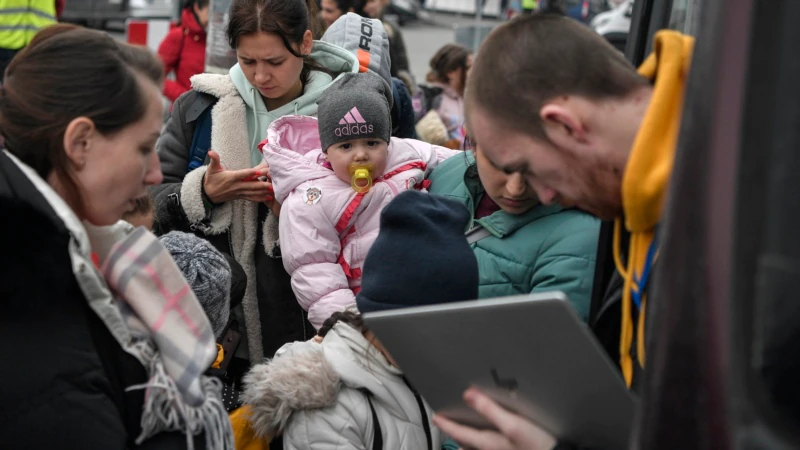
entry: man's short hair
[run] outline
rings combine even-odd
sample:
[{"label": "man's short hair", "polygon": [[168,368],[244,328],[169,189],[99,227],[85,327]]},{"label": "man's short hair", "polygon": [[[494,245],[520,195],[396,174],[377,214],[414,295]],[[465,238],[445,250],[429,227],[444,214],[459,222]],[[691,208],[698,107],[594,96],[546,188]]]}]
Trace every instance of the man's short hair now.
[{"label": "man's short hair", "polygon": [[507,129],[524,133],[538,139],[547,140],[539,114],[543,105],[558,96],[572,95],[584,97],[591,100],[600,100],[625,97],[640,88],[648,85],[648,81],[639,75],[621,53],[588,27],[570,18],[552,14],[535,14],[514,19],[493,31],[481,47],[468,80],[465,97],[467,114],[476,106]]}]

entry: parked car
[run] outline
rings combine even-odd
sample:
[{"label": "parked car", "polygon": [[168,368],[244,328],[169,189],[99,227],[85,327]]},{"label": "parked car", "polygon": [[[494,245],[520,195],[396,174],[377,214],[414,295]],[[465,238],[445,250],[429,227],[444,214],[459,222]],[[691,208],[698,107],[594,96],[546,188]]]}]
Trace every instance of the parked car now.
[{"label": "parked car", "polygon": [[605,38],[620,51],[624,52],[627,41],[628,34],[630,30],[633,10],[634,0],[625,0],[616,7],[608,11],[598,14],[591,20],[590,25],[593,30]]},{"label": "parked car", "polygon": [[401,25],[401,26],[410,21],[417,20],[422,12],[422,6],[419,0],[391,0],[384,13],[387,16],[394,17],[397,23]]}]

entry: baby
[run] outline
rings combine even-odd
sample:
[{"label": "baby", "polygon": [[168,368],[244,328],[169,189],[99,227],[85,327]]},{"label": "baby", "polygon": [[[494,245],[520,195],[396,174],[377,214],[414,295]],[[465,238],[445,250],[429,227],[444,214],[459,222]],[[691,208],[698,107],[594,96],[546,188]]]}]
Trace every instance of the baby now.
[{"label": "baby", "polygon": [[291,116],[276,120],[270,127],[267,139],[261,146],[265,161],[269,164],[277,201],[282,204],[279,230],[281,251],[285,268],[291,276],[291,283],[298,301],[309,314],[309,320],[317,329],[333,314],[355,304],[355,296],[361,289],[361,268],[367,253],[378,234],[380,211],[398,194],[407,190],[425,190],[425,176],[443,160],[459,152],[417,141],[390,137],[392,92],[381,78],[369,73],[348,74],[326,90],[319,100],[318,117]]}]

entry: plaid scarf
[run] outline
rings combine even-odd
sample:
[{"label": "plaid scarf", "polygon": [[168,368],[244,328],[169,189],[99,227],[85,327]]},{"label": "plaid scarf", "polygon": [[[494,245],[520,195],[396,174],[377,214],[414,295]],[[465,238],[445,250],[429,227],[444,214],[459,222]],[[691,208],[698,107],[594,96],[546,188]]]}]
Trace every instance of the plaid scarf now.
[{"label": "plaid scarf", "polygon": [[185,431],[189,450],[193,447],[193,436],[205,431],[207,449],[233,449],[233,439],[227,413],[221,400],[221,385],[218,379],[202,376],[217,356],[215,338],[209,322],[196,297],[169,253],[152,233],[141,227],[133,231],[111,248],[103,263],[102,272],[107,283],[114,293],[123,318],[133,337],[126,350],[142,362],[148,373],[148,383],[127,389],[146,389],[145,402],[142,418],[142,433],[137,440],[137,444],[162,431]]}]

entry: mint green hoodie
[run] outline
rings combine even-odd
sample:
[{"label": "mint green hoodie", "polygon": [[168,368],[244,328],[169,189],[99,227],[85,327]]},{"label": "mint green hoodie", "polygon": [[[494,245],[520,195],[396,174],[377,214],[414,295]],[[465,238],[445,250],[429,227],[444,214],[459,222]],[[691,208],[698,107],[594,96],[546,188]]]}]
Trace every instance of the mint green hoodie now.
[{"label": "mint green hoodie", "polygon": [[313,116],[317,114],[317,100],[324,90],[345,73],[359,71],[359,63],[355,55],[342,48],[326,42],[314,41],[310,57],[320,65],[333,73],[336,78],[323,72],[317,71],[312,71],[302,95],[293,101],[272,111],[268,110],[258,90],[248,82],[239,64],[234,65],[229,72],[232,81],[246,105],[246,111],[251,154],[251,161],[254,167],[263,161],[257,145],[266,138],[269,125],[275,120],[283,116],[296,114]]}]

